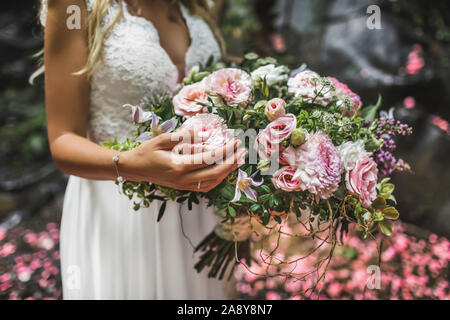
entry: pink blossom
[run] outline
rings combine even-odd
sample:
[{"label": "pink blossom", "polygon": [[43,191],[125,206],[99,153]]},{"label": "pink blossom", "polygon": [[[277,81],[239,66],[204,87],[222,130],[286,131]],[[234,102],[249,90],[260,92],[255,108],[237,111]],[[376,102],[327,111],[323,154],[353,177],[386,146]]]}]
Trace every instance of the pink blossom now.
[{"label": "pink blossom", "polygon": [[403,234],[399,234],[396,238],[395,244],[395,248],[399,251],[403,251],[407,249],[410,243],[410,242],[409,238],[405,235]]},{"label": "pink blossom", "polygon": [[437,275],[439,274],[442,268],[442,266],[439,260],[435,259],[432,259],[428,265],[429,268],[431,272]]},{"label": "pink blossom", "polygon": [[340,283],[336,282],[332,282],[328,287],[327,291],[330,295],[331,297],[335,298],[339,296],[343,289],[343,287]]},{"label": "pink blossom", "polygon": [[26,242],[32,246],[34,246],[36,243],[38,239],[38,236],[34,233],[30,232],[26,234],[25,233],[24,239]]},{"label": "pink blossom", "polygon": [[448,121],[445,120],[438,116],[432,116],[431,119],[432,124],[444,131],[448,133],[450,133],[450,127]]},{"label": "pink blossom", "polygon": [[396,256],[397,252],[394,247],[389,247],[389,248],[383,251],[382,256],[382,260],[385,261],[390,261]]},{"label": "pink blossom", "polygon": [[273,34],[271,37],[272,47],[278,52],[283,52],[286,50],[286,46],[284,38],[281,34]]},{"label": "pink blossom", "polygon": [[276,283],[275,279],[271,278],[267,278],[265,282],[265,287],[268,289],[275,289],[277,286],[277,281]]},{"label": "pink blossom", "polygon": [[346,185],[348,190],[352,193],[356,194],[359,198],[361,202],[364,207],[370,207],[377,194],[376,189],[378,170],[376,164],[370,156],[364,155],[361,159],[357,161],[354,169],[346,172]]},{"label": "pink blossom", "polygon": [[246,272],[248,273],[245,273],[245,280],[248,282],[253,282],[259,279],[261,277],[258,275],[250,272]]},{"label": "pink blossom", "polygon": [[294,94],[296,98],[299,98],[308,103],[314,103],[319,104],[325,106],[332,101],[333,97],[335,94],[334,88],[328,83],[324,82],[322,78],[316,73],[312,71],[303,71],[288,80],[288,91]]},{"label": "pink blossom", "polygon": [[174,109],[176,114],[180,116],[192,116],[196,114],[206,112],[206,108],[203,104],[209,104],[208,100],[208,96],[204,88],[199,84],[194,84],[183,87],[173,99],[173,103]]},{"label": "pink blossom", "polygon": [[338,96],[340,96],[345,95],[349,97],[352,103],[349,109],[345,108],[345,106],[340,106],[343,110],[344,114],[350,116],[354,114],[355,112],[362,104],[360,97],[349,88],[346,84],[342,83],[335,78],[331,77],[328,78],[332,81],[336,88],[336,92]]},{"label": "pink blossom", "polygon": [[0,283],[4,283],[11,280],[11,275],[9,273],[5,273],[1,275],[0,278]]},{"label": "pink blossom", "polygon": [[414,98],[414,97],[409,96],[404,99],[403,104],[406,109],[413,109],[415,107],[416,103],[415,99]]},{"label": "pink blossom", "polygon": [[16,246],[14,244],[7,242],[0,248],[0,255],[4,257],[6,257],[12,254],[16,251]]},{"label": "pink blossom", "polygon": [[268,102],[265,109],[265,113],[269,121],[273,121],[281,117],[285,116],[285,112],[286,102],[282,99],[278,98],[274,98]]},{"label": "pink blossom", "polygon": [[291,167],[283,167],[275,173],[274,174],[272,180],[273,185],[278,189],[281,189],[287,192],[297,191],[301,190],[300,187],[300,181],[296,180],[293,180],[294,174],[295,176],[296,169]]},{"label": "pink blossom", "polygon": [[249,74],[239,69],[233,68],[224,68],[213,73],[204,79],[205,90],[221,97],[230,105],[238,105],[246,102],[249,100],[252,88],[252,80]]},{"label": "pink blossom", "polygon": [[0,291],[5,291],[12,287],[12,283],[10,282],[6,282],[4,283],[0,283]]},{"label": "pink blossom", "polygon": [[409,54],[408,56],[408,60],[406,68],[406,72],[411,75],[413,75],[418,74],[420,70],[424,67],[424,63],[425,64],[423,59],[420,55],[422,51],[422,47],[421,46],[416,44],[413,49]]},{"label": "pink blossom", "polygon": [[29,281],[31,277],[32,272],[31,271],[28,267],[22,267],[17,270],[17,276],[20,281],[25,282]]},{"label": "pink blossom", "polygon": [[295,293],[300,291],[301,289],[301,281],[294,279],[288,279],[285,284],[285,291]]},{"label": "pink blossom", "polygon": [[281,300],[281,296],[276,292],[272,291],[268,291],[270,292],[267,292],[266,296],[266,300]]},{"label": "pink blossom", "polygon": [[6,230],[2,228],[0,228],[0,241],[2,241],[6,236]]},{"label": "pink blossom", "polygon": [[306,191],[307,190],[323,199],[327,199],[331,197],[333,193],[338,189],[341,178],[342,170],[343,170],[339,153],[329,137],[324,132],[318,132],[309,135],[306,142],[296,149],[288,148],[286,157],[291,167],[295,168],[296,172],[292,179],[299,181],[300,190]]}]

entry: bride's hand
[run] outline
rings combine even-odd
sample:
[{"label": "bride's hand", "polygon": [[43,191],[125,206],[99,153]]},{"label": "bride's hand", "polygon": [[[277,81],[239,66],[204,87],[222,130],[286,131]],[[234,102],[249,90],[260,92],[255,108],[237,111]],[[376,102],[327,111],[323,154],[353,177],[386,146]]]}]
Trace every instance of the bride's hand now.
[{"label": "bride's hand", "polygon": [[236,150],[240,143],[237,139],[232,141],[221,147],[209,152],[203,152],[188,154],[177,154],[171,151],[176,145],[189,139],[192,142],[193,131],[182,131],[184,132],[166,133],[156,137],[142,144],[138,147],[130,151],[124,152],[120,155],[119,166],[120,172],[126,180],[135,181],[148,181],[157,184],[181,190],[187,190],[203,192],[207,192],[215,187],[223,181],[230,173],[238,168],[242,163],[246,153],[245,149]]}]

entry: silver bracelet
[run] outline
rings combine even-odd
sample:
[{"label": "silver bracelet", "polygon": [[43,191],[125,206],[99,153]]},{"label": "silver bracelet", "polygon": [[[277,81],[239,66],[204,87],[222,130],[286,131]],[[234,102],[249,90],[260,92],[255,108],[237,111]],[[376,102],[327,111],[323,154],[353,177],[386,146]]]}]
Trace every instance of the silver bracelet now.
[{"label": "silver bracelet", "polygon": [[122,183],[124,182],[124,180],[122,176],[120,175],[118,166],[119,162],[119,153],[112,158],[117,175],[117,182]]}]

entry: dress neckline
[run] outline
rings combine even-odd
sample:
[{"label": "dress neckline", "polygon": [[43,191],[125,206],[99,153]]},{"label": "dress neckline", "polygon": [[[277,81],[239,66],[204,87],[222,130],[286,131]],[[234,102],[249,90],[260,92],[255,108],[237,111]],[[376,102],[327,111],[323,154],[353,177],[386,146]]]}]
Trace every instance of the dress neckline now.
[{"label": "dress neckline", "polygon": [[[178,85],[183,83],[178,81],[180,74],[179,70],[177,66],[172,59],[165,48],[161,44],[161,42],[158,30],[150,20],[144,17],[131,14],[128,9],[128,5],[126,1],[122,1],[123,9],[126,18],[130,18],[139,21],[145,25],[149,26],[154,32],[157,38],[157,44],[162,51],[166,56],[170,62],[171,66],[175,69],[176,78],[176,82]],[[186,69],[188,65],[188,57],[193,46],[194,39],[191,30],[190,22],[189,16],[187,10],[181,2],[179,5],[182,16],[185,22],[190,40],[190,44],[184,56],[184,73],[186,73]]]}]

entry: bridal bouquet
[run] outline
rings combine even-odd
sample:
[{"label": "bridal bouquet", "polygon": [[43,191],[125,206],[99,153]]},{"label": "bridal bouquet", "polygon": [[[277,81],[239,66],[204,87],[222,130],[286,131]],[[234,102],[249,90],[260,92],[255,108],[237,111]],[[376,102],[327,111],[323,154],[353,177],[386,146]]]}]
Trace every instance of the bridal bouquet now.
[{"label": "bridal bouquet", "polygon": [[[210,277],[223,278],[227,271],[231,275],[237,263],[252,264],[251,249],[259,236],[269,229],[284,232],[282,228],[292,216],[308,233],[299,236],[322,239],[331,245],[330,259],[335,246],[352,224],[361,231],[364,238],[373,237],[377,229],[388,237],[394,229],[391,221],[399,218],[393,193],[394,186],[387,175],[394,170],[408,170],[408,164],[392,155],[395,145],[392,136],[409,134],[411,129],[383,112],[379,114],[381,99],[374,105],[363,107],[360,98],[344,84],[333,78],[321,76],[303,67],[292,71],[272,58],[261,58],[250,52],[239,66],[230,67],[222,63],[193,68],[184,81],[184,85],[174,96],[164,93],[147,96],[139,106],[125,105],[131,109],[133,120],[136,124],[136,135],[121,142],[116,140],[104,142],[105,147],[121,151],[130,150],[162,133],[191,128],[201,137],[194,144],[194,151],[213,150],[238,136],[248,151],[244,164],[208,193],[177,190],[147,182],[119,181],[123,193],[133,201],[136,210],[158,200],[162,202],[157,221],[163,217],[166,202],[170,200],[188,204],[189,208],[203,196],[222,219],[215,228],[195,249],[202,253],[195,267],[199,272],[208,267]],[[192,152],[192,146],[185,150],[182,143],[172,150],[176,154]],[[264,259],[269,264],[290,264],[279,257],[275,259]],[[274,253],[262,244],[262,250],[267,257]]]}]

